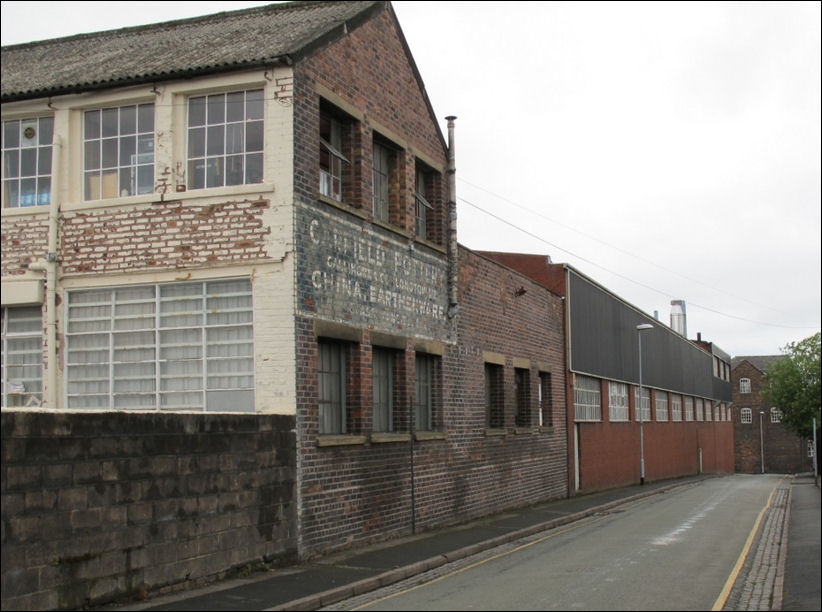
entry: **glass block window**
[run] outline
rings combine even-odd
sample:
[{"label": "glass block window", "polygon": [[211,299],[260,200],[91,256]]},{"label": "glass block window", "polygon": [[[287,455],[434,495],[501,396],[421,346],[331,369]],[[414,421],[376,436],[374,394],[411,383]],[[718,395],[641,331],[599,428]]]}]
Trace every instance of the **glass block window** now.
[{"label": "glass block window", "polygon": [[263,179],[264,120],[264,98],[262,89],[190,97],[188,103],[188,189],[199,189],[235,185],[261,183]]},{"label": "glass block window", "polygon": [[83,129],[84,147],[84,199],[88,201],[153,193],[154,187],[154,103],[90,110],[84,113]]},{"label": "glass block window", "polygon": [[600,381],[596,378],[585,376],[577,375],[574,390],[574,409],[575,413],[574,418],[578,421],[596,421],[601,420],[601,400]]},{"label": "glass block window", "polygon": [[629,416],[628,385],[624,383],[609,382],[609,421],[629,421]]},{"label": "glass block window", "polygon": [[254,411],[254,367],[251,284],[248,279],[153,285],[74,291],[68,294],[66,376],[68,408],[76,409],[156,409],[190,411]]},{"label": "glass block window", "polygon": [[671,408],[671,418],[673,421],[680,422],[682,421],[682,396],[678,394],[671,394],[670,404]]},{"label": "glass block window", "polygon": [[[651,420],[651,391],[647,387],[643,387],[641,401],[637,401],[636,416],[636,420],[639,421],[647,422]],[[635,398],[639,398],[639,387],[635,387]]]},{"label": "glass block window", "polygon": [[2,204],[4,208],[14,208],[49,204],[51,196],[52,153],[53,131],[53,116],[40,118],[4,121],[2,135],[2,166],[3,188]]},{"label": "glass block window", "polygon": [[43,331],[41,306],[2,308],[2,342],[0,346],[0,362],[2,370],[2,407],[17,407],[40,406],[42,402],[42,393]]}]

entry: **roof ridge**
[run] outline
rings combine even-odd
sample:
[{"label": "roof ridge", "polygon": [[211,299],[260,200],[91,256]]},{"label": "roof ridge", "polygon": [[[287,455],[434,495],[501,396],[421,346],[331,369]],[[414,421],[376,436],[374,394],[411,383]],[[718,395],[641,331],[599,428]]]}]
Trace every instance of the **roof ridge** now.
[{"label": "roof ridge", "polygon": [[88,40],[103,38],[115,38],[152,31],[172,30],[190,25],[194,26],[216,21],[222,22],[244,18],[256,14],[268,14],[278,12],[294,12],[319,5],[325,6],[351,4],[345,0],[300,0],[299,1],[272,3],[260,6],[243,9],[222,11],[198,16],[113,29],[82,33],[73,35],[1,46],[4,51],[22,49],[29,47],[41,47],[73,41]]}]

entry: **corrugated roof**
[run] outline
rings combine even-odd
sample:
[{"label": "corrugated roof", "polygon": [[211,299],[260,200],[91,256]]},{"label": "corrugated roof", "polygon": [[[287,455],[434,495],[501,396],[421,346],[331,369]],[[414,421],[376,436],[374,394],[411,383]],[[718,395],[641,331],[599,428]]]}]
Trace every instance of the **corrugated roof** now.
[{"label": "corrugated roof", "polygon": [[195,18],[2,47],[2,83],[0,90],[3,102],[130,84],[150,82],[190,75],[214,73],[266,65],[286,57],[298,57],[344,31],[343,24],[349,28],[371,13],[367,9],[383,6],[383,2],[299,2],[276,4],[246,10],[226,12]]}]

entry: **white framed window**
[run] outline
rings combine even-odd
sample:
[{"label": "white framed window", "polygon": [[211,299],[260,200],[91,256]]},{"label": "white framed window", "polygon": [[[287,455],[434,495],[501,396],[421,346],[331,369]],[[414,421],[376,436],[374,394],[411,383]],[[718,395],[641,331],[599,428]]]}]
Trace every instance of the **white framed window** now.
[{"label": "white framed window", "polygon": [[668,421],[668,399],[667,392],[658,390],[654,390],[654,395],[656,419],[658,421]]},{"label": "white framed window", "polygon": [[634,387],[635,405],[635,420],[640,421],[647,422],[651,420],[651,391],[646,387],[642,387],[642,396],[640,400],[639,395],[639,387]]},{"label": "white framed window", "polygon": [[704,421],[713,421],[713,404],[712,400],[704,400]]},{"label": "white framed window", "polygon": [[373,411],[372,430],[378,432],[388,432],[393,431],[394,393],[394,373],[395,351],[374,347],[372,351],[372,387],[373,397],[372,401]]},{"label": "white framed window", "polygon": [[574,390],[574,407],[575,413],[574,417],[576,421],[597,421],[601,420],[601,397],[600,380],[589,376],[576,375],[576,380]]},{"label": "white framed window", "polygon": [[187,120],[188,138],[187,156],[188,166],[188,189],[199,189],[247,184],[261,183],[263,179],[264,123],[264,89],[190,96],[188,100],[188,116]]},{"label": "white framed window", "polygon": [[740,378],[739,383],[739,392],[742,394],[747,394],[751,392],[751,380],[748,378]]},{"label": "white framed window", "polygon": [[704,419],[704,403],[702,398],[695,398],[695,420],[698,422],[702,422]]},{"label": "white framed window", "polygon": [[2,204],[4,208],[15,208],[49,204],[51,199],[52,149],[54,120],[52,116],[26,119],[3,121],[2,130],[2,177],[3,181]]},{"label": "white framed window", "polygon": [[694,419],[694,398],[690,396],[684,396],[684,414],[686,422],[692,422]]},{"label": "white framed window", "polygon": [[251,283],[247,278],[70,291],[67,298],[66,405],[74,409],[144,409],[215,411],[254,411],[254,366]]},{"label": "white framed window", "polygon": [[777,407],[772,407],[770,410],[770,423],[781,423],[782,419],[782,413]]},{"label": "white framed window", "polygon": [[84,200],[89,201],[153,193],[154,189],[154,157],[155,145],[154,122],[154,103],[147,103],[89,110],[84,112],[83,122]]},{"label": "white framed window", "polygon": [[670,404],[671,406],[671,417],[672,421],[679,422],[683,421],[682,408],[682,396],[678,394],[671,394]]},{"label": "white framed window", "polygon": [[342,434],[348,432],[346,396],[346,358],[347,348],[345,344],[321,339],[318,343],[318,388],[319,434]]},{"label": "white framed window", "polygon": [[350,164],[349,160],[343,155],[344,135],[348,126],[326,113],[321,112],[320,119],[320,157],[319,161],[320,191],[323,195],[342,202],[344,185],[344,169],[343,164]]},{"label": "white framed window", "polygon": [[740,420],[742,424],[752,424],[752,409],[750,408],[746,407],[741,409],[740,414]]},{"label": "white framed window", "polygon": [[629,415],[628,384],[610,381],[609,384],[609,421],[629,421]]},{"label": "white framed window", "polygon": [[2,407],[19,407],[40,406],[42,402],[43,327],[42,322],[42,310],[40,306],[2,308],[2,336],[0,343],[0,369],[2,369]]}]

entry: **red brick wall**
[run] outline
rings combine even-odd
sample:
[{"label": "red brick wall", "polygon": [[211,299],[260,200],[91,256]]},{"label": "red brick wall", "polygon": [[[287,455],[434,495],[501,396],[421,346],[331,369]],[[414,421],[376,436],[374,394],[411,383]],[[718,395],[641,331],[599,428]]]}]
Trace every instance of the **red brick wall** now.
[{"label": "red brick wall", "polygon": [[[771,423],[770,406],[761,395],[764,381],[764,374],[747,360],[742,360],[732,371],[734,434],[734,451],[735,471],[742,473],[761,473],[763,466],[761,449],[764,448],[764,471],[770,473],[796,473],[810,469],[810,460],[804,456],[805,451],[801,438],[779,423]],[[740,393],[738,381],[742,378],[748,378],[751,382],[750,393]],[[751,408],[751,423],[741,423],[742,408]],[[762,428],[760,433],[760,411],[764,411],[761,421]]]}]

